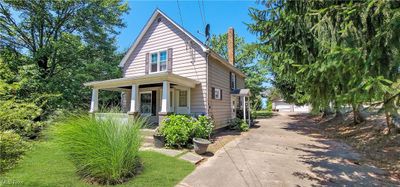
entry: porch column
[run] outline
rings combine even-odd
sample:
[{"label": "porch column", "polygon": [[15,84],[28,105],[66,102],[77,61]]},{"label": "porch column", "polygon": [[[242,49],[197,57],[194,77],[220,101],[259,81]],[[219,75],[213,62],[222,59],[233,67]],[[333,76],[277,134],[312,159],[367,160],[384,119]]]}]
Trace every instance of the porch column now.
[{"label": "porch column", "polygon": [[138,89],[136,84],[132,84],[131,95],[130,109],[129,113],[132,114],[134,114],[138,112],[137,109],[137,104],[136,100],[137,102]]},{"label": "porch column", "polygon": [[90,113],[94,113],[98,111],[98,90],[97,88],[93,88],[92,91],[91,105],[90,109]]},{"label": "porch column", "polygon": [[169,111],[168,108],[169,108],[170,98],[169,96],[170,92],[170,83],[167,81],[163,81],[162,97],[161,106],[161,111],[158,113],[159,123],[161,123],[167,115]]},{"label": "porch column", "polygon": [[168,109],[170,105],[170,96],[169,98],[170,90],[170,83],[167,81],[163,81],[162,98],[161,113],[165,113],[169,112]]},{"label": "porch column", "polygon": [[248,106],[248,121],[249,127],[251,124],[251,106],[250,105],[251,103],[249,99]]},{"label": "porch column", "polygon": [[245,123],[246,121],[246,96],[243,96],[243,119]]}]

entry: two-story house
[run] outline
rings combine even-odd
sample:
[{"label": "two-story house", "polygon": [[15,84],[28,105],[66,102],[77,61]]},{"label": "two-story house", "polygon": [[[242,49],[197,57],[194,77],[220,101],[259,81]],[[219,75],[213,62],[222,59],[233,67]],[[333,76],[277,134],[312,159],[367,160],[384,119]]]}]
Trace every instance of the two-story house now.
[{"label": "two-story house", "polygon": [[212,117],[217,129],[227,126],[229,120],[235,117],[238,108],[248,116],[249,108],[246,97],[250,94],[244,83],[245,75],[234,66],[234,31],[232,27],[228,31],[228,60],[224,59],[163,13],[157,8],[120,63],[123,73],[123,78],[91,82],[83,84],[92,88],[92,99],[90,112],[95,113],[98,109],[98,90],[109,90],[122,92],[122,108],[125,116],[140,114],[150,116],[153,122],[157,123],[169,113],[201,115],[207,115]]}]

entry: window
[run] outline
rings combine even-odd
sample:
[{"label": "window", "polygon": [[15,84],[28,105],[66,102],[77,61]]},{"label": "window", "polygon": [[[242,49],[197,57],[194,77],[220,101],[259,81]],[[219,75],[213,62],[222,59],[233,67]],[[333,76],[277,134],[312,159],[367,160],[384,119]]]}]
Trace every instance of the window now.
[{"label": "window", "polygon": [[187,91],[179,91],[179,107],[187,107]]},{"label": "window", "polygon": [[235,73],[232,73],[231,71],[230,76],[230,86],[231,90],[237,89],[236,88],[236,77]]},{"label": "window", "polygon": [[213,88],[212,87],[213,96],[212,94],[213,98],[212,96],[213,99],[222,100],[222,90],[221,89]]},{"label": "window", "polygon": [[166,71],[167,67],[167,51],[159,51],[161,52],[153,53],[151,55],[151,69],[150,67],[151,72],[159,72]]},{"label": "window", "polygon": [[166,51],[162,51],[161,53],[160,51],[160,66],[159,70],[160,69],[159,71],[165,71],[167,67],[166,68],[167,58],[167,53]]},{"label": "window", "polygon": [[156,72],[158,71],[157,68],[158,54],[159,53],[155,53],[151,54],[151,72]]}]

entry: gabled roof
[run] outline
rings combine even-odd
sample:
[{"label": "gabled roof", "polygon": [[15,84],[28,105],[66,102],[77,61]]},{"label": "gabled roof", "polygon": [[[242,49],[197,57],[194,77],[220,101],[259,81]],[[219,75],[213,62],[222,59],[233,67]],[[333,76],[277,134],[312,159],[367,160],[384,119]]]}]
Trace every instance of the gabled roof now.
[{"label": "gabled roof", "polygon": [[208,53],[215,58],[219,60],[223,64],[227,67],[232,70],[236,73],[244,77],[246,76],[240,70],[236,68],[232,65],[225,59],[215,52],[213,51],[198,39],[185,29],[170,18],[164,13],[160,10],[156,9],[144,27],[141,31],[139,35],[129,49],[121,61],[119,65],[119,67],[124,67],[124,66],[127,61],[129,57],[140,42],[143,37],[145,34],[157,17],[159,15],[163,16],[166,19],[185,34],[202,48],[203,52]]}]

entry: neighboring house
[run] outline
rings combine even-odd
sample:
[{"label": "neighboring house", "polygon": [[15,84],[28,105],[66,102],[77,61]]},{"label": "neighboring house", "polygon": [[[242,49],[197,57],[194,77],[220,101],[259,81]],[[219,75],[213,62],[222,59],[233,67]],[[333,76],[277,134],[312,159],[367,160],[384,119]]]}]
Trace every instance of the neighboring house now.
[{"label": "neighboring house", "polygon": [[208,115],[214,118],[216,129],[227,126],[229,120],[237,116],[235,112],[239,109],[248,115],[250,107],[248,103],[249,90],[245,88],[244,80],[245,76],[240,70],[234,67],[234,31],[231,27],[228,32],[228,61],[224,59],[159,10],[157,8],[119,65],[123,71],[123,78],[85,83],[84,85],[93,88],[90,112],[95,113],[98,109],[98,90],[109,90],[122,92],[122,108],[125,113],[121,116],[126,116],[139,114],[149,116],[152,121],[157,123],[169,113],[200,115]]},{"label": "neighboring house", "polygon": [[277,100],[272,100],[272,109],[273,111],[286,112],[309,112],[311,111],[311,107],[308,105],[300,106],[296,106],[298,105],[288,103],[282,99],[275,99]]}]

